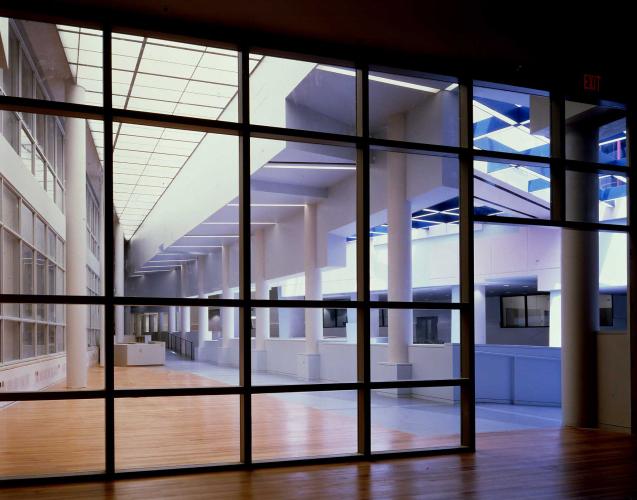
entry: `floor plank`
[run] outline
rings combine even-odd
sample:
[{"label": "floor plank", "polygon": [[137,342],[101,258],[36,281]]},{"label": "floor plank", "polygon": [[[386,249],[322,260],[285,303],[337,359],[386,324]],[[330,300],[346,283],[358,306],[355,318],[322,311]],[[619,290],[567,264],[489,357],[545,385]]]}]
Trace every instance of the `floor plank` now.
[{"label": "floor plank", "polygon": [[570,429],[558,430],[533,430],[479,435],[479,452],[469,454],[348,464],[280,468],[247,472],[227,472],[145,479],[15,488],[0,490],[0,497],[4,500],[37,498],[47,500],[74,498],[99,499],[125,498],[129,499],[282,498],[487,498],[492,499],[527,498],[632,498],[637,497],[637,440],[629,436],[601,431]]}]

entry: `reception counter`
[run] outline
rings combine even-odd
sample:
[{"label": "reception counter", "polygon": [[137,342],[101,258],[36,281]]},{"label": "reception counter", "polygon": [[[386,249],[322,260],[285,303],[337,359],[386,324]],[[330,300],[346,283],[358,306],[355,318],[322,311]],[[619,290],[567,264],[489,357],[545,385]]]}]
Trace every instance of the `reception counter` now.
[{"label": "reception counter", "polygon": [[165,342],[150,342],[148,343],[118,343],[114,345],[114,362],[115,366],[136,366],[161,365],[165,365]]}]

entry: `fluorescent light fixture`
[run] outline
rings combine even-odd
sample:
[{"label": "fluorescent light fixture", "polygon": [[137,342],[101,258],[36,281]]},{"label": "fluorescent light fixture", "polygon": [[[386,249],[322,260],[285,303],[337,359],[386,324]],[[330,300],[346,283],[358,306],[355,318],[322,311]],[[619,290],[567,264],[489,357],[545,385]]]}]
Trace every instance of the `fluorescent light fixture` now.
[{"label": "fluorescent light fixture", "polygon": [[444,89],[446,91],[451,91],[455,90],[458,86],[458,84],[457,83],[453,83]]},{"label": "fluorescent light fixture", "polygon": [[185,238],[239,238],[239,235],[186,235],[182,237]]},{"label": "fluorescent light fixture", "polygon": [[[369,76],[369,80],[401,87],[432,93],[438,93],[440,89],[422,85],[402,81],[371,74]],[[354,70],[325,65],[317,65],[317,69],[328,72],[355,77],[356,73]]]},{"label": "fluorescent light fixture", "polygon": [[[253,207],[303,207],[306,205],[304,204],[295,204],[291,203],[287,204],[283,203],[251,203],[250,206]],[[238,207],[240,205],[237,203],[230,203],[226,206],[234,207]]]},{"label": "fluorescent light fixture", "polygon": [[599,143],[599,146],[601,146],[613,143],[623,141],[621,140],[626,140],[626,136],[622,137],[621,137],[605,141]]},{"label": "fluorescent light fixture", "polygon": [[166,264],[181,262],[189,262],[195,260],[193,259],[169,259],[165,260],[152,260],[148,262],[151,264],[168,263]]},{"label": "fluorescent light fixture", "polygon": [[323,164],[317,163],[319,164],[267,164],[262,168],[273,169],[296,170],[325,170],[348,171],[352,171],[356,170],[356,166],[348,164],[349,165],[339,165]]},{"label": "fluorescent light fixture", "polygon": [[[200,224],[203,225],[238,225],[241,223],[237,222],[204,222]],[[251,222],[251,225],[274,225],[277,223],[275,222]]]},{"label": "fluorescent light fixture", "polygon": [[181,245],[177,246],[173,246],[170,248],[222,248],[222,246],[220,245]]},{"label": "fluorescent light fixture", "polygon": [[141,270],[136,272],[136,274],[143,273],[151,273],[168,272],[174,270],[172,269],[159,269],[157,270]]}]

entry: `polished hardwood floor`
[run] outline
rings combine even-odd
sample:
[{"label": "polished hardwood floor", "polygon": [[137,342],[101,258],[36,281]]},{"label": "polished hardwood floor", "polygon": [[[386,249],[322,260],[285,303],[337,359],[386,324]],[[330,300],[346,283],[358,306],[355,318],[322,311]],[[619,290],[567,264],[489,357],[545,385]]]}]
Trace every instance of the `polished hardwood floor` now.
[{"label": "polished hardwood floor", "polygon": [[158,499],[271,498],[275,499],[298,498],[380,498],[476,498],[501,499],[538,498],[637,498],[637,440],[630,436],[593,430],[557,429],[480,434],[476,454],[468,454],[345,464],[279,468],[249,471],[212,473],[156,478],[0,489],[0,499],[58,499],[79,498]]},{"label": "polished hardwood floor", "polygon": [[[239,462],[239,397],[235,395],[218,396],[191,396],[117,399],[115,404],[116,468],[120,470],[206,464],[235,463]],[[0,410],[0,477],[7,477],[104,471],[104,404],[102,400],[20,401]],[[253,455],[255,460],[346,454],[356,453],[356,416],[320,409],[273,395],[254,395],[253,400]],[[221,384],[195,374],[170,370],[164,367],[118,368],[115,372],[117,387],[134,387],[142,383],[148,387],[195,387]],[[459,445],[459,435],[424,436],[374,425],[372,430],[375,447],[385,450],[395,450]],[[101,388],[103,372],[98,366],[89,371],[89,388]],[[62,383],[51,389],[63,389]]]}]

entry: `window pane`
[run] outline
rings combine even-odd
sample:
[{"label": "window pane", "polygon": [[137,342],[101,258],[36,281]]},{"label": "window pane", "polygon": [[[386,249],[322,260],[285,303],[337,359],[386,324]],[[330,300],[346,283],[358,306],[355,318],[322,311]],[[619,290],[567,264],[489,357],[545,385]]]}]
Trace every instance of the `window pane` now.
[{"label": "window pane", "polygon": [[120,398],[115,400],[115,458],[117,470],[226,463],[236,463],[240,460],[239,425],[239,395],[223,395],[221,396],[195,396],[132,398]]},{"label": "window pane", "polygon": [[513,297],[501,297],[502,317],[502,326],[506,328],[515,327],[525,327],[526,325],[525,296],[515,296]]},{"label": "window pane", "polygon": [[595,105],[566,101],[565,105],[566,123],[565,135],[566,158],[568,159],[622,166],[628,166],[626,124],[626,112],[621,106],[609,105]]},{"label": "window pane", "polygon": [[[104,468],[104,402],[100,399],[81,399],[75,400],[41,401],[22,401],[10,403],[0,403],[6,407],[0,409],[0,423],[3,439],[0,439],[0,456],[12,458],[0,461],[0,476],[5,477],[51,475],[49,474],[69,474],[85,472],[102,472]],[[55,457],[54,461],[45,457]]]},{"label": "window pane", "polygon": [[267,460],[331,455],[352,454],[357,452],[357,396],[355,391],[324,391],[314,392],[267,394],[257,394],[252,396],[252,421],[253,455],[256,460]]},{"label": "window pane", "polygon": [[[212,387],[239,384],[239,308],[210,309],[206,307],[172,306],[164,307],[135,306],[116,308],[116,315],[123,314],[124,330],[118,331],[115,337],[115,385],[117,389],[179,387]],[[205,328],[198,328],[201,317],[208,321]],[[228,326],[229,331],[223,332],[223,326]]]},{"label": "window pane", "polygon": [[566,210],[566,219],[571,221],[586,222],[596,222],[623,225],[627,225],[628,195],[628,178],[613,171],[594,173],[570,171],[566,170],[565,206]]},{"label": "window pane", "polygon": [[549,327],[549,310],[550,298],[548,294],[544,294],[542,295],[531,295],[527,296],[527,305],[528,327]]},{"label": "window pane", "polygon": [[21,216],[20,220],[21,230],[20,232],[23,239],[29,243],[33,244],[33,233],[34,227],[33,216],[33,211],[28,208],[23,202],[21,205]]},{"label": "window pane", "polygon": [[[460,312],[455,310],[410,309],[371,309],[370,314],[370,331],[371,381],[420,380],[450,379],[459,377],[460,329]],[[431,394],[448,392],[448,388],[431,388]]]},{"label": "window pane", "polygon": [[21,146],[20,151],[20,155],[22,159],[24,165],[28,172],[33,172],[33,145],[30,138],[23,128],[22,130],[21,128],[20,139]]},{"label": "window pane", "polygon": [[238,85],[238,55],[236,51],[201,45],[189,44],[162,39],[142,37],[114,33],[112,46],[113,70],[113,102],[116,107],[150,112],[229,121],[237,121],[238,103],[237,91]]},{"label": "window pane", "polygon": [[[458,85],[441,77],[426,75],[403,75],[372,71],[369,75],[370,133],[372,137],[404,141],[448,145],[458,145]],[[402,122],[402,126],[399,131],[393,123],[399,118]]]},{"label": "window pane", "polygon": [[547,94],[515,87],[499,87],[493,84],[483,84],[474,88],[473,106],[474,140],[474,148],[478,149],[538,156],[550,156],[550,124],[549,101]]},{"label": "window pane", "polygon": [[[259,299],[274,297],[281,299],[353,299],[356,295],[356,250],[354,241],[356,222],[356,152],[353,148],[285,141],[254,139],[251,143],[251,220],[253,236],[251,243],[255,257],[252,273]],[[232,226],[223,226],[225,212],[220,211],[210,218],[206,230],[213,234],[231,234]]]},{"label": "window pane", "polygon": [[[3,272],[2,279],[2,287],[3,293],[12,294],[20,294],[20,244],[19,239],[6,230],[3,230],[2,264],[2,270],[14,270],[14,272]],[[4,304],[2,309],[4,316],[11,316],[15,317],[19,316],[19,304]]]},{"label": "window pane", "polygon": [[[435,388],[389,389],[372,390],[371,433],[373,452],[410,450],[443,447],[454,447],[460,445],[460,405],[458,399],[458,389],[453,387]],[[403,391],[400,397],[396,397],[396,391]]]},{"label": "window pane", "polygon": [[19,232],[19,199],[15,192],[9,188],[5,182],[3,185],[2,208],[2,222],[7,226],[17,232]]},{"label": "window pane", "polygon": [[255,372],[252,377],[252,383],[256,385],[343,382],[353,382],[357,380],[356,334],[357,328],[355,309],[345,310],[348,320],[341,316],[342,326],[332,328],[323,326],[323,308],[255,308],[253,314],[254,328],[251,335],[255,338],[252,354],[252,362]]},{"label": "window pane", "polygon": [[282,58],[251,54],[250,93],[250,122],[256,124],[335,133],[351,134],[355,133],[355,100],[356,86],[355,71],[350,68]]},{"label": "window pane", "polygon": [[[372,300],[454,302],[459,301],[459,212],[458,161],[454,158],[375,150],[371,154],[370,177],[370,272]],[[356,236],[353,228],[349,240]]]},{"label": "window pane", "polygon": [[20,322],[2,320],[2,362],[8,362],[20,359]]},{"label": "window pane", "polygon": [[507,162],[501,160],[481,159],[474,161],[474,214],[482,216],[500,216],[530,218],[550,219],[550,169],[548,164],[527,164]]},{"label": "window pane", "polygon": [[[237,137],[184,130],[117,123],[114,128],[115,145],[113,187],[115,209],[124,238],[130,241],[131,248],[141,244],[146,250],[126,253],[126,293],[131,296],[190,297],[213,294],[222,287],[222,246],[231,254],[227,264],[227,298],[233,298],[238,288],[238,242],[239,150]],[[201,182],[211,176],[215,177],[215,182]],[[200,288],[199,271],[203,280]],[[213,220],[224,224],[210,224]],[[116,290],[119,295],[125,290]]]},{"label": "window pane", "polygon": [[26,322],[22,324],[22,359],[33,357],[36,355],[36,342],[35,329],[36,325],[33,323]]}]

